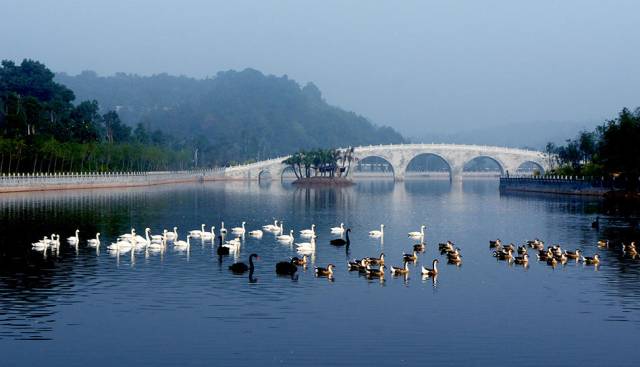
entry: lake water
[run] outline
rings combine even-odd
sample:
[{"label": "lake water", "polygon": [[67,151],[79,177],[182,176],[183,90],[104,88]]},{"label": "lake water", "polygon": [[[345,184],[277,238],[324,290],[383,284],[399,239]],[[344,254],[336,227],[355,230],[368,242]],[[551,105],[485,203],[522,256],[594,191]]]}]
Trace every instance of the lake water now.
[{"label": "lake water", "polygon": [[[640,261],[623,258],[620,249],[597,249],[597,239],[608,238],[615,242],[639,238],[636,214],[609,208],[599,201],[533,195],[499,195],[497,181],[486,179],[450,183],[445,180],[410,180],[403,182],[364,180],[349,188],[298,189],[285,184],[215,183],[114,190],[32,193],[0,196],[0,350],[2,366],[74,366],[277,365],[514,365],[638,365],[633,346],[640,335]],[[247,237],[237,257],[244,262],[253,251],[261,256],[253,278],[228,272],[234,256],[219,259],[210,242],[192,241],[190,251],[134,252],[114,256],[105,248],[118,234],[150,227],[153,233],[177,226],[183,240],[186,230],[199,229],[201,223],[230,228],[246,220],[248,229],[260,228],[276,219],[284,220],[285,231],[317,225],[318,237],[313,262],[317,266],[338,265],[333,280],[314,277],[313,264],[293,278],[275,276],[274,264],[296,254],[295,247],[279,244],[269,232],[260,240]],[[554,268],[533,259],[527,269],[492,258],[487,241],[497,238],[518,244],[536,237],[569,249],[581,248],[587,256],[599,252],[603,263],[598,269],[573,262]],[[407,232],[418,230],[421,224],[427,224],[427,248],[407,278],[386,276],[384,282],[347,271],[347,259],[385,253],[388,265],[400,265],[403,252],[409,252],[415,242],[407,238]],[[69,237],[79,227],[82,244],[76,248],[63,242],[59,254],[33,251],[30,243],[54,232]],[[353,230],[349,249],[331,247],[329,228],[343,222]],[[463,266],[448,265],[436,246],[449,239],[462,249]],[[422,279],[419,266],[441,259],[438,279]],[[367,237],[367,232],[378,227],[385,223],[384,241]],[[99,251],[84,243],[98,231],[103,235]],[[596,214],[601,216],[600,230],[590,228]]]}]

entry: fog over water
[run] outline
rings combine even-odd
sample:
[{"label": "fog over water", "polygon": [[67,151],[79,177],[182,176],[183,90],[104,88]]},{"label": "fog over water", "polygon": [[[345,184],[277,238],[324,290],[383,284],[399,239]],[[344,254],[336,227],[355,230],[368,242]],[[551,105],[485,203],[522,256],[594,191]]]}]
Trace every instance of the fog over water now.
[{"label": "fog over water", "polygon": [[[634,108],[639,105],[636,89],[640,79],[637,21],[640,5],[638,1],[539,1],[526,3],[507,1],[406,2],[280,1],[150,1],[32,1],[2,0],[2,21],[0,25],[0,58],[18,60],[28,57],[42,61],[55,71],[74,74],[89,69],[108,75],[117,72],[148,74],[165,72],[203,78],[222,70],[251,67],[275,75],[286,75],[303,83],[311,80],[319,86],[328,102],[367,116],[376,123],[395,127],[406,136],[421,139],[485,142],[497,133],[517,146],[571,135],[581,127],[590,128],[615,115],[623,107]],[[522,124],[535,133],[541,125],[544,135],[521,137]],[[471,135],[459,133],[472,130],[480,131]],[[477,137],[487,127],[487,136]]]}]

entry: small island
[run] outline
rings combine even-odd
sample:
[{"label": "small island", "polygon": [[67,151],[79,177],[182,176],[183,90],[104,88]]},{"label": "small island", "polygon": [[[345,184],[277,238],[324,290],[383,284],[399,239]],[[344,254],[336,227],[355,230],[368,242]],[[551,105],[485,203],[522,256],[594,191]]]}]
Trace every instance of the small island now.
[{"label": "small island", "polygon": [[351,165],[354,160],[353,154],[354,148],[350,147],[345,149],[317,149],[308,151],[302,150],[294,154],[282,162],[291,168],[297,178],[293,183],[294,185],[315,186],[320,185],[343,186],[353,185],[353,181],[348,177],[351,171]]}]

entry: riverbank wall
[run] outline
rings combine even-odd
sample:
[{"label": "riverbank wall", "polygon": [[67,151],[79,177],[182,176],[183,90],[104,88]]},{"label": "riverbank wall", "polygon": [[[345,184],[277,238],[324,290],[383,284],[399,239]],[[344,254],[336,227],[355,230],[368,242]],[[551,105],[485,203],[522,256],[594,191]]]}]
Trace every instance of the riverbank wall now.
[{"label": "riverbank wall", "polygon": [[594,196],[598,196],[602,197],[609,192],[621,190],[622,183],[618,183],[613,180],[598,179],[579,177],[557,176],[535,177],[528,176],[524,177],[509,177],[501,176],[499,188],[501,193],[516,192],[522,192],[541,193],[563,195]]},{"label": "riverbank wall", "polygon": [[32,175],[27,174],[7,175],[0,176],[0,193],[26,192],[31,191],[66,190],[94,189],[105,188],[120,188],[194,182],[225,180],[224,168],[217,169],[182,171],[144,172],[85,173],[75,173]]}]

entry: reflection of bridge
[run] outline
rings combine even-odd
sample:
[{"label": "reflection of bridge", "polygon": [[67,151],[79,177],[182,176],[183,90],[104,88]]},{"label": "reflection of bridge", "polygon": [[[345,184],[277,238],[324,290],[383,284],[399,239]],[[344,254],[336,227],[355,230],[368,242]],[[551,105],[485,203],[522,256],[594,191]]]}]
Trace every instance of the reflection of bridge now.
[{"label": "reflection of bridge", "polygon": [[[509,172],[514,173],[525,163],[531,163],[538,166],[542,170],[547,169],[543,152],[520,149],[487,146],[444,144],[400,144],[398,145],[383,145],[356,147],[354,153],[356,160],[362,160],[368,157],[378,157],[384,159],[391,165],[396,180],[404,180],[410,161],[419,156],[430,155],[441,158],[447,165],[452,179],[460,178],[465,164],[476,158],[485,157],[494,161],[503,173]],[[251,164],[226,168],[224,172],[225,177],[248,180],[258,180],[261,175],[268,172],[273,177],[280,177],[287,166],[281,163],[287,156]]]}]

